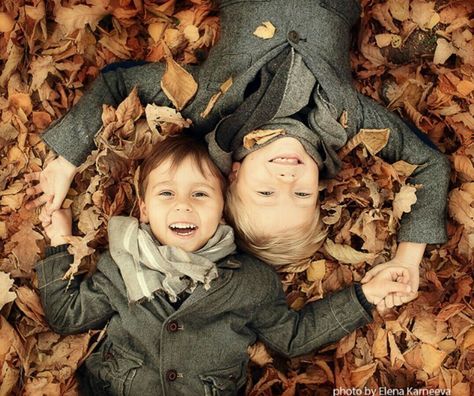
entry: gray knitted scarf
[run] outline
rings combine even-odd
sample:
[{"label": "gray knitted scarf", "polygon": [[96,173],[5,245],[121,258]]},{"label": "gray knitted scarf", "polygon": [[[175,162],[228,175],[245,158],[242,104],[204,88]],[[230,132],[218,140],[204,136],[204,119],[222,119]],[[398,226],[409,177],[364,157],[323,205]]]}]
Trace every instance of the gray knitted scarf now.
[{"label": "gray knitted scarf", "polygon": [[110,219],[108,227],[109,247],[111,255],[118,266],[125,284],[130,303],[140,302],[144,299],[152,299],[155,292],[162,292],[166,294],[171,302],[176,302],[179,294],[185,291],[191,294],[198,284],[202,283],[207,291],[210,287],[210,282],[218,276],[215,262],[229,255],[235,251],[234,236],[232,228],[226,225],[219,225],[214,235],[202,248],[195,252],[187,252],[177,247],[161,245],[153,235],[148,224],[139,224],[138,220],[133,217],[115,216]]}]

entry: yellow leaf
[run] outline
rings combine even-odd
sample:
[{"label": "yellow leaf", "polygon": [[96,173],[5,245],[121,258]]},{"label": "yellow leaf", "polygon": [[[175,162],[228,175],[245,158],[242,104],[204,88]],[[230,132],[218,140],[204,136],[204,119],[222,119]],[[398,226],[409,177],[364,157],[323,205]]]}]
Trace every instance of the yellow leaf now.
[{"label": "yellow leaf", "polygon": [[284,135],[286,132],[282,129],[271,129],[267,130],[255,130],[251,132],[244,136],[243,140],[243,144],[244,148],[248,149],[252,148],[255,144],[259,145],[264,143],[279,135]]},{"label": "yellow leaf", "polygon": [[388,354],[387,339],[387,330],[383,329],[384,328],[379,327],[376,332],[375,339],[372,347],[372,351],[374,358],[382,358],[387,356]]},{"label": "yellow leaf", "polygon": [[171,101],[179,112],[194,96],[198,89],[198,85],[191,74],[174,61],[168,48],[164,45],[165,50],[166,70],[161,81],[161,86],[165,94]]},{"label": "yellow leaf", "polygon": [[436,64],[443,64],[456,50],[454,46],[445,39],[440,37],[437,41],[437,46],[434,54],[433,63]]},{"label": "yellow leaf", "polygon": [[375,39],[377,44],[377,46],[381,48],[386,47],[391,44],[392,38],[393,35],[388,33],[382,33],[384,34],[379,34],[375,35]]},{"label": "yellow leaf", "polygon": [[457,84],[456,87],[456,88],[460,94],[464,96],[468,96],[474,89],[474,82],[467,80],[463,80]]},{"label": "yellow leaf", "polygon": [[337,260],[342,263],[349,264],[356,264],[374,259],[376,254],[359,252],[348,245],[337,244],[333,242],[329,239],[327,239],[324,245],[327,253],[331,256]]},{"label": "yellow leaf", "polygon": [[15,24],[15,21],[8,13],[4,12],[0,12],[0,32],[5,33],[10,32],[13,28]]},{"label": "yellow leaf", "polygon": [[0,86],[5,86],[5,84],[16,69],[23,57],[24,52],[10,41],[8,44],[7,50],[9,54],[8,58],[5,64],[2,72],[0,76]]},{"label": "yellow leaf", "polygon": [[312,261],[306,271],[307,273],[307,278],[308,280],[313,282],[314,281],[321,280],[324,278],[326,271],[326,260],[322,259],[323,260]]},{"label": "yellow leaf", "polygon": [[258,37],[264,39],[269,39],[273,37],[275,33],[276,29],[270,21],[267,21],[262,23],[262,25],[258,26],[254,32],[253,34]]},{"label": "yellow leaf", "polygon": [[400,368],[403,363],[405,360],[404,356],[402,355],[393,335],[392,332],[388,332],[388,339],[390,347],[390,359],[392,367],[396,369]]},{"label": "yellow leaf", "polygon": [[404,213],[409,213],[411,210],[411,206],[416,203],[417,199],[416,194],[416,187],[404,185],[396,195],[393,201],[393,214],[395,218],[400,219]]},{"label": "yellow leaf", "polygon": [[265,365],[273,363],[273,359],[268,352],[266,346],[261,342],[257,341],[254,345],[249,346],[247,350],[251,361],[261,367],[265,366]]}]

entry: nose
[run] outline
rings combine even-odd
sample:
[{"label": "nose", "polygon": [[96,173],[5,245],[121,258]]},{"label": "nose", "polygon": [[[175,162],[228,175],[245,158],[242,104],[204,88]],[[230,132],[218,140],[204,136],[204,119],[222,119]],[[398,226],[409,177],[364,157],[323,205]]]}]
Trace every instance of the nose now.
[{"label": "nose", "polygon": [[301,173],[301,166],[295,165],[270,164],[270,171],[273,176],[282,182],[289,183],[293,182],[298,179]]},{"label": "nose", "polygon": [[180,201],[176,203],[175,210],[178,212],[192,212],[192,208],[190,204],[186,201]]}]

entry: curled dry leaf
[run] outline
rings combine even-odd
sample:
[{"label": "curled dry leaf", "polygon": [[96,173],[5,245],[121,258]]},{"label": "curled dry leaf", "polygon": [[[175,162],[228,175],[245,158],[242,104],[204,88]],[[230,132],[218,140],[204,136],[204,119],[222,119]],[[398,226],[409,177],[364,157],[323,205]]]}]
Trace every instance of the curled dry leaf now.
[{"label": "curled dry leaf", "polygon": [[15,20],[8,13],[4,12],[0,12],[0,32],[2,33],[6,33],[10,32],[13,28],[15,24]]},{"label": "curled dry leaf", "polygon": [[154,104],[148,104],[145,109],[145,112],[148,125],[150,128],[161,136],[165,136],[170,133],[166,133],[171,129],[166,125],[171,124],[177,126],[179,130],[190,127],[193,122],[189,119],[184,119],[181,114],[174,109],[164,106],[158,106]]},{"label": "curled dry leaf", "polygon": [[251,149],[255,144],[259,145],[267,142],[277,136],[286,134],[285,129],[270,129],[268,130],[255,130],[245,135],[243,139],[243,146],[247,149]]},{"label": "curled dry leaf", "polygon": [[445,39],[440,37],[437,41],[437,45],[434,56],[433,63],[436,64],[441,64],[445,63],[448,58],[453,54],[456,52],[456,48],[449,42]]},{"label": "curled dry leaf", "polygon": [[271,39],[274,35],[276,31],[276,29],[273,24],[269,21],[267,21],[262,23],[262,25],[258,26],[254,32],[252,33],[256,36],[263,39]]},{"label": "curled dry leaf", "polygon": [[248,353],[251,361],[256,364],[262,367],[268,364],[273,363],[273,359],[268,352],[266,346],[261,342],[259,341],[254,344],[248,347]]},{"label": "curled dry leaf", "polygon": [[208,116],[208,115],[211,111],[220,97],[225,94],[232,85],[233,81],[232,77],[230,77],[219,87],[219,91],[211,97],[211,98],[208,104],[205,109],[200,115],[200,116],[204,118]]},{"label": "curled dry leaf", "polygon": [[89,0],[89,5],[80,4],[68,7],[61,6],[57,7],[55,21],[63,28],[65,33],[68,35],[79,29],[84,29],[88,25],[94,30],[95,30],[99,22],[104,16],[108,14],[107,8],[103,5],[108,3],[108,1],[93,0]]}]

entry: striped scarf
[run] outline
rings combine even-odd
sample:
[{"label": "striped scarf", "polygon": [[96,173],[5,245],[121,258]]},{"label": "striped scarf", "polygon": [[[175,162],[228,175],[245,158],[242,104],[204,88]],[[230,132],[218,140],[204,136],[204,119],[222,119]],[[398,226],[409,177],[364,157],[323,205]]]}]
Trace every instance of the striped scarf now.
[{"label": "striped scarf", "polygon": [[195,252],[187,252],[180,248],[169,246],[162,246],[153,235],[148,224],[139,224],[138,220],[133,217],[115,216],[110,219],[108,227],[109,247],[111,255],[119,268],[126,287],[129,303],[139,302],[145,299],[151,300],[156,292],[162,292],[166,294],[171,302],[176,302],[179,294],[185,291],[191,294],[200,282],[207,291],[210,287],[210,282],[218,276],[215,262],[229,255],[235,251],[234,236],[232,228],[226,225],[219,225],[214,235],[202,248]]}]

